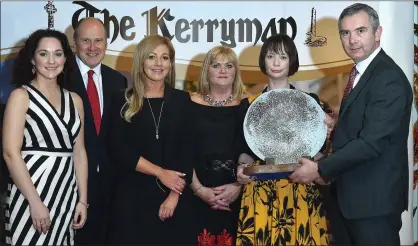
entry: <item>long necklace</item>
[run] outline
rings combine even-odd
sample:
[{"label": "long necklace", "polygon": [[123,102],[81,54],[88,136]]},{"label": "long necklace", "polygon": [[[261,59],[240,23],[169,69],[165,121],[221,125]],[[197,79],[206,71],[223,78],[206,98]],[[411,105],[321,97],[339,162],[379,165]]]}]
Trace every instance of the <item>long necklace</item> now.
[{"label": "long necklace", "polygon": [[160,113],[158,121],[158,125],[156,122],[156,121],[150,102],[148,98],[147,99],[148,103],[151,111],[154,122],[155,128],[155,134],[157,141],[159,138],[159,127],[162,113],[164,102],[163,100],[160,111]]},{"label": "long necklace", "polygon": [[210,104],[211,106],[220,107],[224,106],[228,104],[232,101],[232,95],[231,95],[225,99],[223,100],[218,101],[214,100],[207,94],[204,96],[204,100]]}]

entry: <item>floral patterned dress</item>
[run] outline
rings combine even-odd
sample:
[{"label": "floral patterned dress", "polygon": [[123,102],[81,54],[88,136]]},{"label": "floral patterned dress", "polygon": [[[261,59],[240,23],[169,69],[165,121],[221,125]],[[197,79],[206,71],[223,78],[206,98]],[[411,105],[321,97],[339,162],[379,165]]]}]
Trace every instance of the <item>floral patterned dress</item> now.
[{"label": "floral patterned dress", "polygon": [[[279,180],[255,181],[248,184],[244,187],[241,203],[236,244],[241,245],[328,245],[328,240],[327,223],[325,215],[325,209],[323,204],[321,194],[317,186],[314,183],[305,185],[291,183],[285,179]],[[248,98],[248,104],[257,98],[258,95]]]}]

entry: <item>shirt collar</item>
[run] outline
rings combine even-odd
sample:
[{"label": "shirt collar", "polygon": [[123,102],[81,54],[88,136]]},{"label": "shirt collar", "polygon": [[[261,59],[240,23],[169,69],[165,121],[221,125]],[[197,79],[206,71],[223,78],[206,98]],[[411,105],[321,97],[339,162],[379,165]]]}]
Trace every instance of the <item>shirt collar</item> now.
[{"label": "shirt collar", "polygon": [[76,55],[76,61],[80,70],[81,75],[83,76],[87,74],[89,70],[93,70],[96,75],[99,76],[100,76],[101,72],[101,63],[99,63],[96,67],[92,69],[90,68],[82,62],[80,58]]},{"label": "shirt collar", "polygon": [[356,64],[356,68],[359,74],[362,75],[365,71],[369,65],[380,51],[381,49],[380,45],[376,50],[369,55],[369,57],[362,61]]}]

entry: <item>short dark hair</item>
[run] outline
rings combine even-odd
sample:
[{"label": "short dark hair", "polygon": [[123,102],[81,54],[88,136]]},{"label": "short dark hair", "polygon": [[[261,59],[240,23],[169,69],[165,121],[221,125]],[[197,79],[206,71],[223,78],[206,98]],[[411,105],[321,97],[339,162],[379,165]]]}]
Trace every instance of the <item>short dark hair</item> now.
[{"label": "short dark hair", "polygon": [[23,85],[28,85],[35,77],[35,73],[32,72],[33,67],[32,60],[41,40],[44,38],[54,38],[58,40],[61,44],[66,61],[64,64],[63,72],[57,76],[57,83],[60,87],[68,89],[68,77],[73,70],[74,72],[75,63],[75,59],[67,38],[65,34],[61,32],[56,30],[46,29],[39,29],[32,33],[25,42],[24,46],[19,51],[13,66],[13,72],[12,85],[15,87],[20,87]]},{"label": "short dark hair", "polygon": [[107,37],[107,31],[105,26],[102,20],[101,20],[97,18],[89,17],[87,18],[83,18],[78,21],[74,28],[73,38],[74,40],[77,39],[79,30],[79,28],[82,23],[83,22],[88,19],[94,19],[100,22],[103,26],[103,27],[105,34],[105,41]]},{"label": "short dark hair", "polygon": [[340,15],[338,21],[338,26],[339,32],[341,29],[341,23],[342,19],[348,16],[352,16],[362,11],[363,11],[368,14],[369,18],[373,31],[375,33],[380,24],[379,17],[376,11],[370,6],[366,4],[360,3],[355,3],[345,8]]},{"label": "short dark hair", "polygon": [[291,76],[297,72],[299,67],[299,62],[297,49],[295,44],[291,38],[286,34],[276,34],[271,36],[264,42],[260,52],[259,61],[259,66],[262,72],[267,75],[266,71],[265,62],[265,57],[268,52],[271,51],[275,53],[279,52],[281,53],[283,52],[282,47],[284,48],[284,52],[288,55],[289,59],[289,69],[288,76]]}]

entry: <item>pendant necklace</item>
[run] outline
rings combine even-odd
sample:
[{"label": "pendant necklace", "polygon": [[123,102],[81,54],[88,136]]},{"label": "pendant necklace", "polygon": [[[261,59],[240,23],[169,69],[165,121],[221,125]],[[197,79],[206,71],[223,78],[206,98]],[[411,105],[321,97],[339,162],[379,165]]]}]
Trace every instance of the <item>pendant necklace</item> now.
[{"label": "pendant necklace", "polygon": [[154,121],[155,129],[156,129],[155,132],[155,136],[158,141],[159,137],[159,128],[162,112],[164,104],[164,101],[163,101],[161,106],[160,113],[158,121],[158,125],[157,123],[151,106],[150,102],[148,98],[146,98],[148,102],[152,115]]}]

